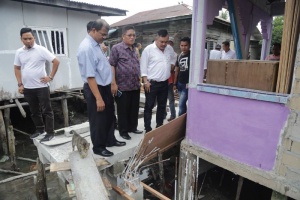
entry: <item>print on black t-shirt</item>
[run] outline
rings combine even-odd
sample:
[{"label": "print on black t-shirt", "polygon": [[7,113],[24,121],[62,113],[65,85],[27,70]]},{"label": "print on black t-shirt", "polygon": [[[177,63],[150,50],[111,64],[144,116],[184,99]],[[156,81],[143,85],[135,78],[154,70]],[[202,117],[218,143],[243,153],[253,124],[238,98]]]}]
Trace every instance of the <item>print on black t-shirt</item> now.
[{"label": "print on black t-shirt", "polygon": [[189,82],[189,73],[190,57],[190,51],[188,54],[184,55],[180,54],[175,65],[179,67],[178,77],[178,81],[181,83],[186,84]]}]

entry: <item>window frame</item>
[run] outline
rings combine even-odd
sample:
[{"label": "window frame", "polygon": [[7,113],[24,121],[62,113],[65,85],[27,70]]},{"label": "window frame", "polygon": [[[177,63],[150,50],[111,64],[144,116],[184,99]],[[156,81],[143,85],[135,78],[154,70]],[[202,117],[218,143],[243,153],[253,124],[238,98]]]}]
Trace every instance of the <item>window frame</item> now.
[{"label": "window frame", "polygon": [[[67,36],[66,32],[66,28],[60,28],[40,27],[30,27],[34,33],[35,41],[37,44],[43,46],[56,56],[68,56]],[[58,36],[59,40],[58,42],[56,36],[58,32]],[[54,37],[53,39],[52,33],[53,31]],[[57,48],[57,44],[59,44],[59,48]],[[54,43],[56,45],[53,45],[53,41]],[[63,49],[63,54],[62,52]]]}]

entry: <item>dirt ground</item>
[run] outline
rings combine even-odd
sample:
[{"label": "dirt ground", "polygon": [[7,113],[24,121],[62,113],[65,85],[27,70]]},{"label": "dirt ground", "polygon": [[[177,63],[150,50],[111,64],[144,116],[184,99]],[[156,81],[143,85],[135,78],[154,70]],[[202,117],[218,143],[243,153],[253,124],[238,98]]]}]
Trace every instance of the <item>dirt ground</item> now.
[{"label": "dirt ground", "polygon": [[[207,172],[206,177],[204,174],[199,175],[198,184],[198,192],[202,184],[203,184],[200,194],[195,195],[202,198],[196,198],[194,199],[209,200],[231,200],[235,199],[238,179],[240,177],[218,167],[215,167]],[[0,184],[0,200],[35,200],[34,176],[29,176],[4,184]],[[164,154],[164,159],[171,157],[171,161],[164,163],[165,181],[164,190],[164,194],[169,197],[172,198],[174,194],[175,160],[174,158],[179,155],[179,146],[173,148]],[[270,199],[272,191],[269,189],[246,179],[245,178],[241,194],[240,200],[265,200]],[[18,157],[23,157],[35,160],[38,156],[37,150],[35,146],[28,136],[22,134],[17,131],[14,131],[16,139],[16,153]],[[64,187],[59,184],[59,180],[56,173],[47,172],[47,184],[49,200],[68,200],[70,199]],[[70,125],[78,124],[87,121],[86,105],[80,100],[72,99],[68,99],[68,107],[69,111]],[[16,108],[11,109],[11,124],[17,129],[31,134],[34,130],[33,123],[29,115],[28,107],[24,107],[27,114],[26,118],[22,117]],[[154,164],[149,173],[149,177],[144,182],[159,191],[162,185],[157,174],[159,173],[158,166]],[[60,101],[51,102],[55,116],[55,129],[63,128],[63,116]],[[34,170],[35,164],[36,163],[27,161],[17,160],[17,166],[20,172],[26,173]],[[9,160],[5,162],[0,162],[0,169],[11,170],[11,164]],[[0,173],[0,181],[13,176],[15,176],[11,174]],[[144,194],[145,199],[154,200],[158,199],[146,192]],[[222,174],[224,174],[223,182],[221,180]],[[153,160],[155,163],[157,160]]]}]

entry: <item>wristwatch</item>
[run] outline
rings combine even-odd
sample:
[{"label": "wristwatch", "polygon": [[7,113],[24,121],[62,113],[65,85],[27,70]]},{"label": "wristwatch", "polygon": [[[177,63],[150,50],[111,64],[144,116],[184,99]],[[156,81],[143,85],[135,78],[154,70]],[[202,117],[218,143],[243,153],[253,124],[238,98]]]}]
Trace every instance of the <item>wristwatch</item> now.
[{"label": "wristwatch", "polygon": [[22,83],[18,83],[18,87],[22,86],[24,84]]}]

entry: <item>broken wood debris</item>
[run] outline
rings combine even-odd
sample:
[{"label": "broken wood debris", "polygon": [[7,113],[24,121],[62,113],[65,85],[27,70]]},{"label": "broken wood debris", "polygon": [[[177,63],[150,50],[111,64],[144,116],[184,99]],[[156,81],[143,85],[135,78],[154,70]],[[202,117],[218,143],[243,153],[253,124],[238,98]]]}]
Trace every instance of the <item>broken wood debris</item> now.
[{"label": "broken wood debris", "polygon": [[[50,172],[54,172],[61,171],[70,170],[71,168],[70,162],[61,162],[59,163],[51,163],[50,166]],[[110,165],[110,163],[106,160],[101,158],[99,159],[95,159],[95,162],[97,167],[101,166]]]},{"label": "broken wood debris", "polygon": [[158,198],[162,200],[171,200],[171,199],[167,197],[155,190],[149,186],[142,182],[141,183],[145,190],[149,192]]}]

